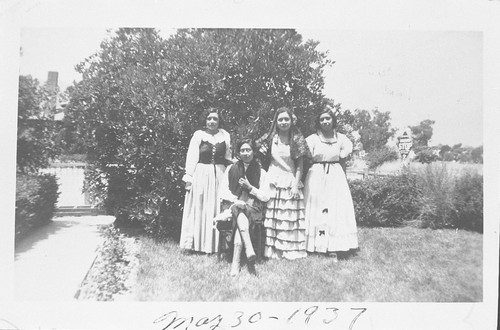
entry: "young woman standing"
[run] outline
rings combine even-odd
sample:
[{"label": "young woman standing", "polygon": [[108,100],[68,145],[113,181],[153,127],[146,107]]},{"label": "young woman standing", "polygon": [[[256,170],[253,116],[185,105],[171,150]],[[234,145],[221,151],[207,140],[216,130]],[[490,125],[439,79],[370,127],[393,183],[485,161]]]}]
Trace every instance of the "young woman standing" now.
[{"label": "young woman standing", "polygon": [[183,178],[185,182],[186,192],[182,221],[180,244],[181,249],[211,253],[217,252],[218,232],[213,227],[213,219],[220,210],[220,204],[218,196],[218,191],[226,166],[231,161],[230,137],[229,133],[220,127],[221,117],[219,110],[211,107],[203,113],[203,118],[206,128],[195,132],[190,142],[186,159],[186,172]]},{"label": "young woman standing", "polygon": [[308,252],[328,253],[337,260],[337,252],[350,250],[358,248],[357,230],[353,203],[345,173],[340,163],[352,152],[352,143],[347,137],[336,130],[336,117],[331,109],[324,109],[316,119],[316,133],[309,136],[306,140],[312,155],[312,165],[307,174],[304,187],[306,208],[305,215],[307,227],[306,248]]},{"label": "young woman standing", "polygon": [[301,181],[304,157],[308,157],[309,153],[306,141],[294,123],[294,115],[290,109],[283,107],[277,110],[269,133],[264,137],[260,139],[260,152],[263,156],[263,164],[264,168],[268,167],[268,179],[270,186],[270,199],[267,204],[264,225],[266,229],[266,237],[265,256],[269,258],[278,258],[295,259],[308,256],[305,249],[305,230],[303,185]]}]

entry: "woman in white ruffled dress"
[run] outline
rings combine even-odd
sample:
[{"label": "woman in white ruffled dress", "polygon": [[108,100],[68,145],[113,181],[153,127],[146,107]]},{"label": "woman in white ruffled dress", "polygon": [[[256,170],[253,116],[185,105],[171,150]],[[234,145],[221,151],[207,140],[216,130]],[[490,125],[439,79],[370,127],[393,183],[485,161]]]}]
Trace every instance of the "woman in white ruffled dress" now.
[{"label": "woman in white ruffled dress", "polygon": [[183,178],[186,186],[186,193],[183,212],[180,245],[181,249],[209,253],[216,253],[218,246],[218,232],[213,226],[213,218],[220,212],[220,202],[218,196],[219,187],[224,175],[225,168],[231,161],[230,134],[220,127],[221,118],[220,113],[217,109],[211,108],[204,112],[203,117],[206,124],[206,128],[195,132],[190,142],[186,159],[186,172]]},{"label": "woman in white ruffled dress", "polygon": [[352,143],[347,137],[336,130],[336,117],[332,110],[327,108],[319,114],[316,120],[317,132],[309,136],[306,140],[312,155],[312,164],[306,176],[304,192],[306,205],[305,218],[307,227],[306,248],[308,252],[316,252],[328,254],[337,259],[339,252],[355,251],[358,247],[357,229],[352,198],[344,170],[340,164],[352,151]]},{"label": "woman in white ruffled dress", "polygon": [[284,107],[278,109],[275,114],[272,126],[268,134],[259,140],[260,149],[263,159],[263,167],[268,170],[267,175],[270,186],[270,199],[267,203],[264,225],[266,230],[265,256],[269,258],[279,258],[294,259],[306,257],[305,242],[305,229],[303,184],[301,180],[304,158],[309,156],[307,144],[304,138],[294,123],[294,115],[290,109]]}]

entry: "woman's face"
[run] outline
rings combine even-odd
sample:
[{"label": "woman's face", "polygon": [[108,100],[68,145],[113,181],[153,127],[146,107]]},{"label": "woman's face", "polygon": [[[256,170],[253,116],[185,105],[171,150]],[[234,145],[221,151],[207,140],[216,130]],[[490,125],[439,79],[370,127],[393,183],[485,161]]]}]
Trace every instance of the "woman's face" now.
[{"label": "woman's face", "polygon": [[206,119],[206,125],[209,131],[215,131],[218,129],[219,125],[219,117],[217,113],[213,112],[214,113],[209,113]]},{"label": "woman's face", "polygon": [[324,114],[321,114],[319,120],[320,126],[323,131],[329,131],[333,129],[333,120],[330,114],[326,113],[322,113]]},{"label": "woman's face", "polygon": [[254,156],[254,153],[252,148],[248,143],[244,143],[240,148],[239,153],[241,158],[243,162],[248,164],[249,163],[253,160]]},{"label": "woman's face", "polygon": [[287,112],[283,112],[279,114],[277,118],[277,123],[278,129],[282,132],[286,132],[290,129],[291,125],[291,119]]}]

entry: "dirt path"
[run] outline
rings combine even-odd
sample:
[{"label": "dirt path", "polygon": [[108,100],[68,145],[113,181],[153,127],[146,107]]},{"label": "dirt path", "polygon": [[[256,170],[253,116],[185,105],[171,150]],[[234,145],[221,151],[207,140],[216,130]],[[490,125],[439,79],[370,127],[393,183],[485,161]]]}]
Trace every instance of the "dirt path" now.
[{"label": "dirt path", "polygon": [[15,277],[14,300],[75,300],[74,296],[91,265],[96,255],[96,251],[103,239],[99,234],[99,226],[110,224],[115,220],[113,216],[83,216],[79,217],[60,217],[54,218],[52,223],[37,230],[20,242],[15,250]]}]

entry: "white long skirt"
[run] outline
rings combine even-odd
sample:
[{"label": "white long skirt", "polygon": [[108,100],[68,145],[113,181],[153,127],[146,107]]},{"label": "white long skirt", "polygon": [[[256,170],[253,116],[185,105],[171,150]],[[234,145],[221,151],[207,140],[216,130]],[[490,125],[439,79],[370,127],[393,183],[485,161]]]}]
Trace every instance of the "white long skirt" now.
[{"label": "white long skirt", "polygon": [[305,203],[306,239],[306,250],[310,252],[324,252],[347,251],[358,247],[357,229],[354,208],[352,198],[344,172],[339,163],[333,164],[313,164],[307,175],[304,189]]},{"label": "white long skirt", "polygon": [[180,248],[208,253],[215,253],[218,249],[218,232],[213,224],[213,219],[220,211],[220,205],[218,196],[219,186],[222,180],[225,168],[225,165],[218,165],[197,163],[193,176],[191,190],[186,193],[183,212],[181,233],[180,240]]}]

